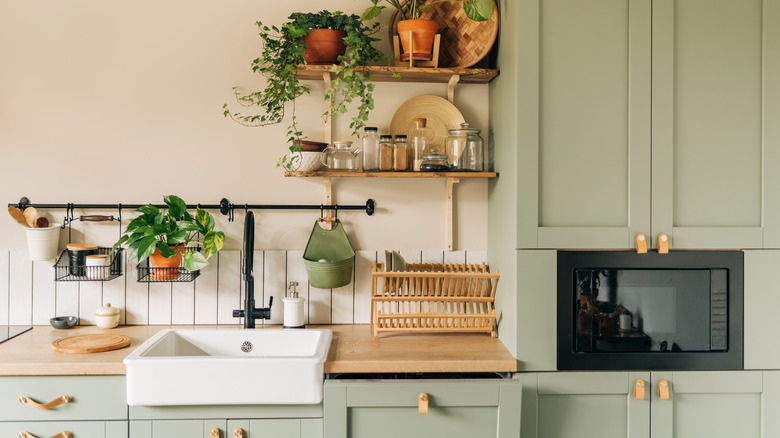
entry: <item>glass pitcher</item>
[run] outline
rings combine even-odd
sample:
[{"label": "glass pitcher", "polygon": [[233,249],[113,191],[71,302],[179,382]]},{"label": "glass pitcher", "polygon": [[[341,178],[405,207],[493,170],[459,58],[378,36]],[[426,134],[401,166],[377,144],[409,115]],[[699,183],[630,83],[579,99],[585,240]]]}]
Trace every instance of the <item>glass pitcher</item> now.
[{"label": "glass pitcher", "polygon": [[359,157],[360,149],[351,150],[352,141],[334,141],[332,147],[328,147],[322,152],[321,159],[322,163],[331,171],[358,171],[360,168]]}]

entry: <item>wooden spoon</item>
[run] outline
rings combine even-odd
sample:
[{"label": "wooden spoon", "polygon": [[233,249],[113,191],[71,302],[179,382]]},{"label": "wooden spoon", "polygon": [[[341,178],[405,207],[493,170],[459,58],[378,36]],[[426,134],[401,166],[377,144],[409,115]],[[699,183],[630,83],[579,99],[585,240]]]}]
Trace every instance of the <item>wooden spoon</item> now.
[{"label": "wooden spoon", "polygon": [[28,207],[24,210],[23,215],[27,223],[30,228],[36,228],[36,222],[38,217],[37,210],[33,207]]},{"label": "wooden spoon", "polygon": [[45,228],[49,227],[49,222],[47,218],[45,217],[39,217],[36,221],[36,228]]},{"label": "wooden spoon", "polygon": [[9,206],[8,211],[12,218],[19,224],[26,228],[30,228],[29,227],[23,214],[17,207],[13,206]]}]

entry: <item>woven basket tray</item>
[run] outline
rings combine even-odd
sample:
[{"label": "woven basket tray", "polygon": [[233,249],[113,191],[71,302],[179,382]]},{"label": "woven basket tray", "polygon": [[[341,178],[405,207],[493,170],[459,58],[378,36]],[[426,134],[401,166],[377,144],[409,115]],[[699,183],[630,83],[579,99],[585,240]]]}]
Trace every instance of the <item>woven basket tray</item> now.
[{"label": "woven basket tray", "polygon": [[[441,36],[441,46],[439,54],[439,68],[466,68],[472,66],[481,60],[488,54],[496,39],[499,25],[497,4],[493,2],[493,14],[489,20],[482,22],[475,22],[467,17],[460,2],[452,2],[447,1],[433,4],[422,12],[420,18],[433,20],[438,23]],[[398,10],[393,13],[390,23],[390,42],[397,35],[396,24],[398,20]]]},{"label": "woven basket tray", "polygon": [[372,317],[373,331],[375,336],[382,332],[445,332],[468,333],[488,333],[495,337],[495,327],[496,313],[493,302],[500,273],[490,274],[485,264],[408,264],[405,272],[384,272],[384,264],[372,262]]}]

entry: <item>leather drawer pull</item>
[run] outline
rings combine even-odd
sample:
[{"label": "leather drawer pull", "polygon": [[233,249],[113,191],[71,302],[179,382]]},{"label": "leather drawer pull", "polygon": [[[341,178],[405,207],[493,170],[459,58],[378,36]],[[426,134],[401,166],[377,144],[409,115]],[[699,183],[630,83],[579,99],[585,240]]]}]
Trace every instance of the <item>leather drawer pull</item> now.
[{"label": "leather drawer pull", "polygon": [[659,388],[659,399],[662,400],[669,400],[670,396],[669,391],[669,384],[667,380],[665,379],[661,379],[658,384]]},{"label": "leather drawer pull", "polygon": [[[49,438],[70,438],[71,436],[71,432],[69,431],[64,431],[54,435]],[[29,433],[25,431],[21,431],[20,433],[19,431],[19,438],[39,438]]]},{"label": "leather drawer pull", "polygon": [[646,387],[644,380],[638,378],[635,382],[634,389],[633,398],[637,400],[644,400],[645,396],[645,385]]},{"label": "leather drawer pull", "polygon": [[220,438],[220,430],[217,428],[212,428],[210,432],[210,438]]},{"label": "leather drawer pull", "polygon": [[19,397],[19,401],[22,403],[37,409],[49,410],[62,404],[68,403],[72,400],[70,396],[64,395],[50,402],[45,404],[41,404],[34,401],[26,396],[23,395]]},{"label": "leather drawer pull", "polygon": [[423,414],[427,414],[428,412],[428,406],[429,398],[428,394],[423,392],[419,394],[418,401],[418,413]]},{"label": "leather drawer pull", "polygon": [[646,237],[643,233],[638,233],[636,236],[636,251],[638,254],[642,254],[647,253],[647,242]]},{"label": "leather drawer pull", "polygon": [[233,438],[242,438],[244,437],[243,430],[242,428],[236,428],[233,433]]},{"label": "leather drawer pull", "polygon": [[662,233],[658,235],[658,253],[661,254],[667,254],[669,251],[669,239],[667,235]]}]

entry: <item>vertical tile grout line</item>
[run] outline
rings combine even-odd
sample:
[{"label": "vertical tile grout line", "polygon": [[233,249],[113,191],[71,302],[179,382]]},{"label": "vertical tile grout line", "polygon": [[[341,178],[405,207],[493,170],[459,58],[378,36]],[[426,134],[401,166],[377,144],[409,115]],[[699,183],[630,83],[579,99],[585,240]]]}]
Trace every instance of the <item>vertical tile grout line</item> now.
[{"label": "vertical tile grout line", "polygon": [[10,298],[11,292],[11,278],[10,274],[11,258],[11,251],[8,251],[7,280],[7,318],[6,320],[10,326],[10,320],[11,308],[10,306],[11,302]]},{"label": "vertical tile grout line", "polygon": [[219,325],[219,285],[220,265],[220,261],[221,255],[217,252],[217,264],[216,269],[217,267],[216,282],[216,296],[215,317],[215,321],[216,325]]},{"label": "vertical tile grout line", "polygon": [[[29,262],[31,265],[31,274],[30,281],[31,279],[30,290],[31,293],[30,298],[31,311],[30,314],[30,325],[33,325],[34,319],[34,280],[35,270],[34,272],[35,264],[31,259]],[[10,290],[9,293],[10,296]]]}]

